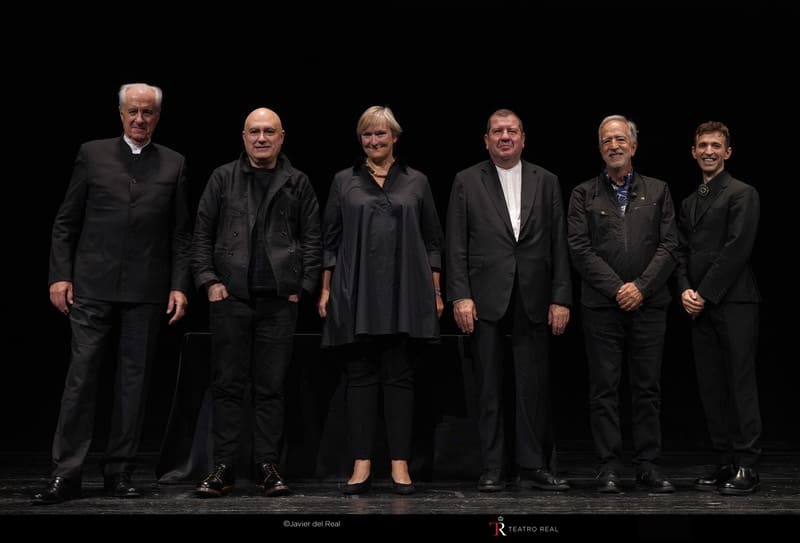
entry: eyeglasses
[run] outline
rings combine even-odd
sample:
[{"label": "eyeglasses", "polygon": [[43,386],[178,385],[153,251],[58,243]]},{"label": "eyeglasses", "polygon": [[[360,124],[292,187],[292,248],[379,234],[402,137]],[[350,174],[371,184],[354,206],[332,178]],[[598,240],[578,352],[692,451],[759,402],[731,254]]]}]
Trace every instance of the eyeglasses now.
[{"label": "eyeglasses", "polygon": [[246,131],[247,137],[254,139],[258,139],[261,135],[263,133],[265,137],[269,138],[277,135],[281,132],[275,128],[270,127],[262,129],[256,128],[251,128]]},{"label": "eyeglasses", "polygon": [[373,136],[379,140],[383,140],[387,138],[390,134],[390,132],[385,130],[378,130],[373,132],[369,131],[362,132],[361,135],[362,140],[370,140]]}]

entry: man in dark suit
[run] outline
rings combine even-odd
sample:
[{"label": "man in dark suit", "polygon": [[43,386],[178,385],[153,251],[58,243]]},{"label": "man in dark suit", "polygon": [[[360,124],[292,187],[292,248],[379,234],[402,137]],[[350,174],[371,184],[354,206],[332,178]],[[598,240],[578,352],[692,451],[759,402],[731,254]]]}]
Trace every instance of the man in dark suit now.
[{"label": "man in dark suit", "polygon": [[[165,310],[171,324],[183,317],[187,303],[186,293],[190,287],[189,258],[191,224],[187,206],[184,156],[150,141],[160,117],[162,91],[157,87],[139,83],[123,85],[119,92],[119,112],[124,132],[121,137],[84,143],[78,152],[70,184],[53,225],[49,277],[51,303],[71,320],[71,357],[52,449],[54,467],[49,485],[33,497],[33,504],[54,504],[80,496],[82,469],[92,438],[98,373],[106,356],[116,352],[117,360],[110,431],[103,464],[106,491],[114,497],[127,498],[141,495],[131,481],[143,422],[149,365],[157,345],[157,337]],[[110,346],[113,337],[119,342]]]},{"label": "man in dark suit", "polygon": [[597,491],[607,493],[621,492],[619,477],[622,465],[622,436],[619,414],[619,388],[624,356],[627,361],[632,400],[632,427],[636,481],[653,493],[674,493],[674,487],[657,469],[661,453],[660,407],[661,398],[660,383],[667,310],[670,299],[667,282],[675,267],[678,238],[673,204],[667,184],[660,180],[642,175],[633,169],[632,160],[638,145],[636,125],[622,115],[605,117],[599,127],[599,150],[605,163],[605,171],[573,188],[567,218],[569,246],[574,265],[582,279],[581,310],[589,370],[591,428],[600,463],[597,478]]},{"label": "man in dark suit", "polygon": [[451,190],[447,218],[447,296],[453,303],[456,324],[465,333],[473,333],[473,355],[479,390],[479,428],[484,467],[478,486],[479,491],[499,491],[505,487],[503,389],[503,334],[511,328],[516,391],[516,459],[520,486],[549,490],[569,489],[567,481],[555,477],[549,470],[552,432],[549,399],[549,369],[548,350],[549,334],[562,335],[569,320],[571,299],[571,282],[561,190],[556,176],[543,168],[521,159],[525,138],[521,119],[510,110],[502,109],[490,115],[484,140],[491,159],[457,173]]},{"label": "man in dark suit", "polygon": [[694,489],[718,491],[722,494],[741,495],[753,493],[759,487],[759,477],[754,467],[761,453],[759,443],[761,424],[755,368],[758,336],[760,294],[749,261],[756,237],[760,211],[759,194],[753,187],[734,178],[723,169],[732,152],[728,127],[719,122],[705,122],[696,129],[692,154],[702,171],[703,181],[698,190],[683,201],[679,221],[681,239],[677,277],[682,306],[692,320],[692,339],[698,382],[713,448],[720,454],[719,466],[711,473],[694,481]]}]

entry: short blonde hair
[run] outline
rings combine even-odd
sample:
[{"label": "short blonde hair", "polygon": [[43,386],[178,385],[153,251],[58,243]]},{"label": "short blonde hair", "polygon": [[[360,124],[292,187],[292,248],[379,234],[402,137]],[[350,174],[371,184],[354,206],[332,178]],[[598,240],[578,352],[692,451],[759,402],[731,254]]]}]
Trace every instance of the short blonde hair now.
[{"label": "short blonde hair", "polygon": [[369,127],[377,125],[387,125],[390,129],[395,137],[399,136],[402,132],[402,128],[397,121],[391,109],[386,106],[371,106],[362,113],[357,124],[357,138],[360,138],[362,133]]}]

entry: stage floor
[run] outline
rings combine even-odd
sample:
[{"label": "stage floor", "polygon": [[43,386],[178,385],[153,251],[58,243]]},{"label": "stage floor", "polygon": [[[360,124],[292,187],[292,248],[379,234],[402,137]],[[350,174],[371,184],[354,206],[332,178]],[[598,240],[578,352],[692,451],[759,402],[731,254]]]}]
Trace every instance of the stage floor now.
[{"label": "stage floor", "polygon": [[755,494],[741,498],[690,490],[691,480],[709,468],[708,460],[689,453],[664,455],[663,471],[678,488],[674,494],[651,494],[635,485],[633,468],[624,471],[624,493],[605,496],[594,491],[594,461],[590,453],[562,453],[558,456],[561,474],[569,479],[572,489],[564,492],[545,492],[508,486],[504,492],[478,493],[474,480],[414,481],[419,491],[411,496],[394,495],[388,475],[375,474],[372,490],[364,495],[346,496],[341,493],[343,480],[288,480],[293,494],[273,499],[260,495],[251,480],[239,480],[233,493],[217,500],[194,497],[194,481],[171,485],[157,484],[153,473],[156,457],[145,455],[133,478],[145,495],[141,498],[124,500],[105,497],[96,456],[90,457],[84,477],[82,498],[51,506],[31,506],[30,497],[47,483],[48,459],[26,455],[1,455],[0,520],[13,521],[31,529],[111,527],[133,533],[163,524],[200,534],[223,525],[243,537],[253,527],[278,535],[278,540],[332,538],[331,529],[352,539],[370,532],[373,538],[418,534],[433,530],[477,541],[490,541],[502,536],[568,538],[613,531],[613,538],[660,541],[694,541],[707,536],[760,534],[767,540],[779,539],[781,530],[800,528],[800,452],[765,453],[760,464],[761,488]]}]

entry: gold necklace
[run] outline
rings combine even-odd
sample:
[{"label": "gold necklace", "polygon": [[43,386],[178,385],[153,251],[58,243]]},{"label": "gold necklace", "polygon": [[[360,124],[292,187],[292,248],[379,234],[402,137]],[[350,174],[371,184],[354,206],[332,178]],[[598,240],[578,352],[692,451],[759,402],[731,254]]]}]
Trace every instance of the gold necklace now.
[{"label": "gold necklace", "polygon": [[391,163],[389,166],[386,171],[388,173],[383,174],[379,174],[373,166],[371,166],[369,160],[367,160],[366,162],[365,160],[365,165],[368,170],[370,174],[377,178],[386,178],[388,175],[389,168],[391,168]]}]

